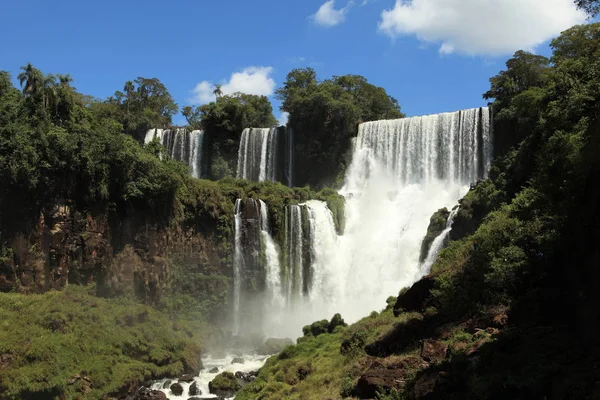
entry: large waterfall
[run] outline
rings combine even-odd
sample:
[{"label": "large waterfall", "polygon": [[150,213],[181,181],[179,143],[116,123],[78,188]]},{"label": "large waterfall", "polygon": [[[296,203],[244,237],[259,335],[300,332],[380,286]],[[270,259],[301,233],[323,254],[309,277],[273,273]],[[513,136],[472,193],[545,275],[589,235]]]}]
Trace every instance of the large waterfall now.
[{"label": "large waterfall", "polygon": [[181,127],[176,129],[150,129],[146,134],[144,143],[147,144],[156,138],[165,148],[168,155],[173,159],[186,163],[190,169],[190,173],[193,177],[200,178],[202,175],[202,156],[204,136],[204,132],[200,130],[195,130],[189,131]]},{"label": "large waterfall", "polygon": [[[260,314],[264,333],[270,336],[297,337],[302,326],[340,312],[346,320],[352,322],[384,306],[387,297],[398,293],[399,289],[413,283],[427,272],[444,239],[440,237],[432,246],[431,256],[423,265],[419,265],[419,250],[431,215],[441,207],[452,208],[467,192],[471,183],[486,176],[492,161],[492,145],[490,112],[486,107],[450,113],[402,119],[361,123],[354,145],[351,165],[347,171],[345,184],[340,193],[346,197],[345,217],[346,221],[345,234],[337,236],[332,216],[325,203],[316,201],[286,206],[283,241],[278,263],[273,255],[265,268],[268,282],[263,303],[256,309]],[[243,254],[251,254],[256,247],[248,247]],[[236,218],[236,255],[239,226]],[[260,204],[256,213],[267,208]],[[274,243],[270,250],[278,251]]]},{"label": "large waterfall", "polygon": [[281,181],[291,186],[292,180],[292,137],[291,130],[288,131],[284,126],[279,128],[247,128],[242,131],[238,154],[237,177],[243,179],[258,181]]}]

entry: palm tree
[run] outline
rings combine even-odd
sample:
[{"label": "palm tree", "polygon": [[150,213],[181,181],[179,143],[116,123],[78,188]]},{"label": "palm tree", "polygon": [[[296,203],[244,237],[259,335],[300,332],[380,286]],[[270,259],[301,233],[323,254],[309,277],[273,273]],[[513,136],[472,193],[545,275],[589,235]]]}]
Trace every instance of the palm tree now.
[{"label": "palm tree", "polygon": [[223,95],[222,89],[222,85],[220,84],[216,84],[215,87],[215,91],[214,89],[213,93],[216,97],[216,99],[217,99]]},{"label": "palm tree", "polygon": [[21,67],[22,72],[18,75],[18,79],[20,84],[23,88],[23,94],[28,97],[38,95],[43,84],[43,75],[40,70],[34,68],[30,62],[26,65]]}]

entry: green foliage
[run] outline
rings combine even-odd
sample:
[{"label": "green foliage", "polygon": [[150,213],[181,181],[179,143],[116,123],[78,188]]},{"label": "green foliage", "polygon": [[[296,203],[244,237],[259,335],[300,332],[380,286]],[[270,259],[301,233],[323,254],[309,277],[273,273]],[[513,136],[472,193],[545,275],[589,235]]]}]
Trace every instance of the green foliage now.
[{"label": "green foliage", "polygon": [[[200,367],[200,349],[192,331],[176,329],[174,324],[162,314],[148,307],[122,300],[104,300],[86,294],[94,288],[71,287],[61,292],[52,292],[41,295],[0,294],[0,353],[8,362],[0,376],[0,390],[4,399],[22,399],[34,392],[46,398],[69,398],[96,399],[118,390],[127,383],[166,376],[176,376],[184,372],[198,371]],[[69,380],[75,375],[87,376],[91,380],[88,386],[84,380],[75,380],[75,384],[69,384]]]},{"label": "green foliage", "polygon": [[326,333],[333,333],[337,327],[346,327],[347,325],[339,313],[337,313],[332,317],[331,321],[323,320],[317,321],[309,325],[303,327],[303,333],[305,337],[311,335],[315,337],[321,334]]},{"label": "green foliage", "polygon": [[446,227],[446,223],[450,214],[447,208],[442,208],[435,212],[430,219],[429,225],[427,229],[427,232],[422,242],[421,247],[419,261],[422,262],[426,259],[432,243],[441,233]]},{"label": "green foliage", "polygon": [[380,119],[403,118],[397,101],[386,93],[384,89],[368,83],[364,77],[355,75],[336,76],[328,80],[318,81],[315,71],[311,68],[291,70],[281,88],[277,90],[277,96],[282,102],[282,110],[291,113],[288,125],[294,132],[294,152],[300,157],[295,157],[295,181],[301,185],[308,184],[314,187],[341,184],[335,181],[342,177],[347,161],[346,153],[349,149],[350,139],[357,134],[358,123]]}]

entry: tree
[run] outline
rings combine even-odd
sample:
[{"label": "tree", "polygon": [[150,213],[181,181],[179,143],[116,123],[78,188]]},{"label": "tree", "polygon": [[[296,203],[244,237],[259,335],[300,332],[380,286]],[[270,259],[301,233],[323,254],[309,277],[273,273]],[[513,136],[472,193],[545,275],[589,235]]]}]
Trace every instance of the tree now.
[{"label": "tree", "polygon": [[276,96],[282,103],[281,110],[290,113],[288,125],[294,131],[294,151],[303,156],[295,158],[295,182],[300,185],[309,184],[313,186],[341,184],[347,162],[346,155],[352,137],[356,136],[358,124],[362,122],[380,119],[390,119],[403,117],[397,100],[388,95],[384,89],[371,84],[363,76],[353,75],[335,76],[330,79],[319,82],[315,71],[311,68],[292,69],[282,87],[276,91]]},{"label": "tree", "polygon": [[201,125],[201,112],[200,107],[186,106],[182,108],[181,114],[185,117],[188,124],[192,129],[199,129]]},{"label": "tree", "polygon": [[222,89],[222,85],[220,84],[216,84],[213,93],[215,95],[216,99],[220,98],[223,94]]},{"label": "tree", "polygon": [[582,9],[592,17],[596,15],[600,12],[600,1],[596,0],[575,0],[576,5],[581,9]]},{"label": "tree", "polygon": [[26,64],[28,65],[21,67],[22,72],[18,75],[18,79],[20,84],[23,89],[23,94],[28,97],[36,96],[40,91],[43,86],[44,77],[41,71],[33,67],[31,63]]}]

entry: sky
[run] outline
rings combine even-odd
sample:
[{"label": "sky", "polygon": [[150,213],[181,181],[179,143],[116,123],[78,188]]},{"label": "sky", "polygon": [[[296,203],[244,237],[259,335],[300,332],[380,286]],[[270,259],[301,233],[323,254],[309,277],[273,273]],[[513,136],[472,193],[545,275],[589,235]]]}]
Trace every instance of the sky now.
[{"label": "sky", "polygon": [[[105,98],[122,89],[125,81],[141,77],[161,79],[180,107],[210,102],[214,83],[222,84],[225,94],[238,91],[269,96],[274,104],[274,115],[285,121],[273,94],[292,68],[313,67],[321,80],[346,73],[362,75],[397,99],[408,116],[431,114],[486,105],[481,95],[489,89],[489,79],[503,69],[505,61],[519,48],[550,56],[549,40],[572,25],[586,22],[585,15],[574,6],[571,0],[188,0],[156,1],[92,0],[30,0],[25,3],[6,1],[0,8],[2,19],[0,26],[0,70],[7,70],[16,78],[20,67],[29,62],[46,73],[70,73],[79,92]],[[178,115],[173,122],[184,125],[184,119]]]}]

